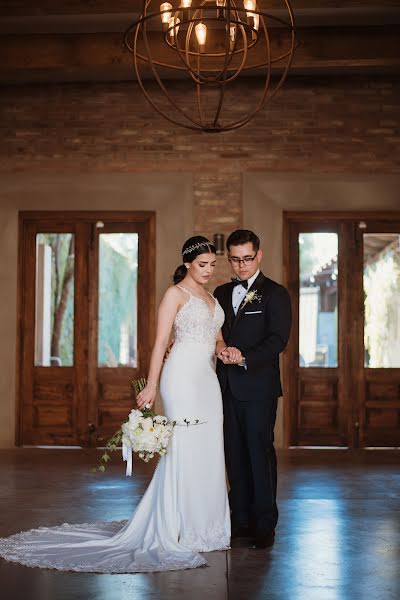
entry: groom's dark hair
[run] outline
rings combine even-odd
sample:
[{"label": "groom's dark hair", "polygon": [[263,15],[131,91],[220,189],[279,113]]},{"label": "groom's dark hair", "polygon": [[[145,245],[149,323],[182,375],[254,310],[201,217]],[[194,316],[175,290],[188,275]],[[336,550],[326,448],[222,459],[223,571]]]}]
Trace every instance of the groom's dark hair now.
[{"label": "groom's dark hair", "polygon": [[229,253],[231,246],[236,246],[251,242],[253,246],[254,251],[258,252],[260,245],[260,241],[258,236],[253,232],[249,230],[243,229],[238,229],[231,233],[228,238],[226,243],[226,247]]}]

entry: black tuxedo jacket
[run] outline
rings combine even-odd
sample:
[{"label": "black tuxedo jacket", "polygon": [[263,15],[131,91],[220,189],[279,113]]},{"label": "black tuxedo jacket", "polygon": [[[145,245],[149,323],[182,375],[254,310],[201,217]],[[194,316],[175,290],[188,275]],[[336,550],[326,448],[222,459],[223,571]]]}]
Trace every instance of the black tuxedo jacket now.
[{"label": "black tuxedo jacket", "polygon": [[233,394],[241,401],[245,401],[267,396],[274,397],[282,395],[279,364],[279,355],[284,349],[288,341],[291,325],[291,306],[288,292],[285,287],[266,277],[261,272],[247,292],[255,291],[258,298],[249,303],[243,300],[235,317],[232,305],[232,297],[233,283],[224,284],[215,289],[214,293],[225,312],[225,321],[221,331],[227,346],[237,347],[246,358],[247,369],[236,365],[226,365],[218,359],[217,372],[222,391],[225,391],[228,381]]}]

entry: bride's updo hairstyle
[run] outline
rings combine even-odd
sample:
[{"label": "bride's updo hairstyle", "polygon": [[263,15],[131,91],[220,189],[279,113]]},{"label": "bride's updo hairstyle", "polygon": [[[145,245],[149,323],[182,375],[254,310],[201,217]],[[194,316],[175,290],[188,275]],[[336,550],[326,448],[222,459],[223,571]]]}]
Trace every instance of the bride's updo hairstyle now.
[{"label": "bride's updo hairstyle", "polygon": [[[182,248],[182,260],[186,263],[190,263],[199,255],[207,253],[216,253],[216,248],[208,239],[202,236],[193,236],[185,242]],[[187,268],[184,263],[176,269],[173,279],[175,285],[181,282],[185,277],[187,273]]]}]

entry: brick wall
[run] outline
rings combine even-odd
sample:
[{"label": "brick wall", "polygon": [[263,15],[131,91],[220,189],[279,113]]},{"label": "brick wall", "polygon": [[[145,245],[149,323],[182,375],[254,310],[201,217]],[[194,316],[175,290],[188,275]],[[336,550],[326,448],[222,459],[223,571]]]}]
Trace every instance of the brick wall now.
[{"label": "brick wall", "polygon": [[[344,78],[312,80],[292,77],[279,94],[247,127],[229,133],[208,135],[181,129],[168,123],[150,108],[134,83],[25,85],[3,88],[0,98],[0,172],[115,172],[185,171],[193,173],[194,231],[211,236],[214,232],[227,233],[242,224],[242,173],[249,171],[275,172],[392,174],[400,172],[400,83],[393,78]],[[244,109],[253,102],[260,90],[259,82],[248,80],[237,91],[235,110]],[[174,82],[173,94],[180,101],[189,97],[185,82]],[[226,278],[227,272],[221,263],[216,281]]]},{"label": "brick wall", "polygon": [[[152,171],[157,170],[226,173],[238,174],[247,170],[307,172],[354,173],[398,173],[400,169],[400,85],[399,80],[351,78],[316,80],[292,78],[269,105],[246,127],[227,133],[207,135],[182,129],[167,122],[151,109],[134,83],[36,85],[3,87],[0,97],[0,171],[52,170],[75,171]],[[250,80],[239,88],[234,108],[250,106],[260,91],[259,83]],[[186,101],[187,89],[186,84],[175,82],[173,92],[177,99]]]}]

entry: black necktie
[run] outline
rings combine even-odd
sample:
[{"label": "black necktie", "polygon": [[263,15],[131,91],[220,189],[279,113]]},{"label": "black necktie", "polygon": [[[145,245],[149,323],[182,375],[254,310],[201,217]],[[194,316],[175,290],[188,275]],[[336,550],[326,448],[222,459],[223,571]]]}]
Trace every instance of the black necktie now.
[{"label": "black necktie", "polygon": [[234,286],[241,285],[247,290],[248,288],[248,280],[241,280],[234,278],[232,278],[232,282]]}]

